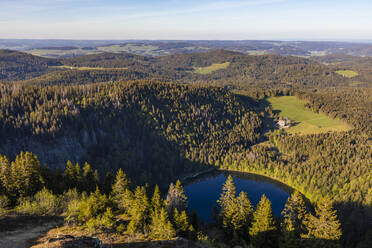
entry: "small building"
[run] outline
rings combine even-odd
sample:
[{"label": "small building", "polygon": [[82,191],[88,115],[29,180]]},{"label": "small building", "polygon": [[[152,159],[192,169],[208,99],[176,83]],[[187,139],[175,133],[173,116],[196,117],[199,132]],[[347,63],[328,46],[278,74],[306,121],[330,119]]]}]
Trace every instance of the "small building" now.
[{"label": "small building", "polygon": [[277,123],[278,127],[281,128],[286,128],[290,127],[290,120],[288,118],[284,117],[284,118],[278,120]]}]

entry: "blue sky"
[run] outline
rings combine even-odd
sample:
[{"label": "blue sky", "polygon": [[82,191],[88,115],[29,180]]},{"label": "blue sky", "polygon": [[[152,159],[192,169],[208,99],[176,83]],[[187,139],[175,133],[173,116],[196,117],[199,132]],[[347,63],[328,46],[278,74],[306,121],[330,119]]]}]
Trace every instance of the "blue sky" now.
[{"label": "blue sky", "polygon": [[234,39],[273,39],[296,40],[372,40],[372,0],[233,0],[229,1],[225,0],[213,1],[207,0],[41,0],[0,0],[0,38],[45,38],[68,39]]}]

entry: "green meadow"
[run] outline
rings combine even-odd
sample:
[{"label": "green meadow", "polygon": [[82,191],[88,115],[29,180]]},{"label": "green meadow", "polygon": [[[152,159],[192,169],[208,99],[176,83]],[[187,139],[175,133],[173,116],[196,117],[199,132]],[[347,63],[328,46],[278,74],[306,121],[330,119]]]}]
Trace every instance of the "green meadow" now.
[{"label": "green meadow", "polygon": [[62,66],[48,66],[51,68],[58,69],[62,69],[79,70],[125,70],[128,68],[112,68],[96,67],[80,67],[64,65],[60,65]]},{"label": "green meadow", "polygon": [[351,70],[339,70],[334,72],[336,73],[343,76],[348,78],[352,78],[357,76],[360,75],[356,72]]},{"label": "green meadow", "polygon": [[294,96],[282,96],[280,97],[269,97],[267,100],[270,104],[273,111],[279,111],[279,116],[289,118],[294,125],[285,130],[290,133],[308,134],[322,133],[332,131],[346,131],[351,129],[352,127],[339,120],[330,118],[326,115],[322,113],[315,113],[305,108],[304,104],[307,102],[301,100]]},{"label": "green meadow", "polygon": [[195,74],[196,73],[203,74],[209,74],[215,71],[222,69],[226,69],[230,64],[230,62],[227,62],[223,63],[216,63],[206,67],[198,67],[194,69]]},{"label": "green meadow", "polygon": [[85,55],[101,53],[99,51],[95,50],[74,49],[69,50],[59,49],[34,49],[27,52],[33,55],[45,57],[50,58],[56,58],[62,56],[84,55]]}]

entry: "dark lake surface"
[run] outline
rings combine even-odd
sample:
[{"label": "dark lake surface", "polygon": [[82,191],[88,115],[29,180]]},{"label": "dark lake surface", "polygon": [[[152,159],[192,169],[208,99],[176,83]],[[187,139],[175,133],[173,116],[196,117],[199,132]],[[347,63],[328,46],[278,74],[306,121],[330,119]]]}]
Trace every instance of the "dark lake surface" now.
[{"label": "dark lake surface", "polygon": [[262,195],[265,194],[267,198],[271,200],[273,212],[275,216],[280,216],[286,202],[292,191],[292,189],[285,185],[279,182],[266,177],[247,173],[228,172],[214,171],[216,172],[209,173],[194,179],[184,184],[185,192],[188,198],[189,211],[195,210],[197,213],[199,218],[204,220],[206,222],[212,222],[211,218],[212,210],[217,200],[220,196],[223,184],[224,184],[229,174],[232,176],[236,187],[237,195],[242,191],[246,192],[254,208],[260,200]]}]

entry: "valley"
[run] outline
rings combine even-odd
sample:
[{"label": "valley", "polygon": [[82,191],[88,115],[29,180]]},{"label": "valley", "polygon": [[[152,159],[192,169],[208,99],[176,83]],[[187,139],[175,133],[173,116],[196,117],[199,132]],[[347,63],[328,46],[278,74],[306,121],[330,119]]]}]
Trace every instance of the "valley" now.
[{"label": "valley", "polygon": [[[325,244],[329,247],[367,247],[369,243],[370,220],[372,152],[371,147],[372,78],[366,62],[343,56],[313,58],[273,55],[249,55],[235,51],[217,50],[150,56],[122,52],[123,45],[109,45],[115,51],[71,57],[45,58],[8,50],[0,50],[0,179],[0,215],[56,216],[64,218],[62,227],[54,228],[33,241],[38,247],[61,234],[75,236],[59,242],[77,242],[81,236],[98,237],[107,245],[111,243],[119,247],[162,245],[169,247],[177,242],[180,247],[187,244],[191,247],[223,247],[230,242],[239,245],[261,242],[257,224],[260,220],[258,213],[265,210],[266,220],[271,229],[265,242],[293,242],[302,247]],[[289,209],[292,200],[302,208],[310,222],[298,219],[304,225],[293,233],[284,228],[292,213]],[[327,231],[332,237],[315,235],[312,224],[322,220],[322,214],[328,214],[334,228]],[[203,174],[192,184],[182,186],[177,180],[213,169],[224,170],[223,174],[215,175]],[[268,181],[256,176],[246,178],[237,176],[237,172],[261,175],[278,181]],[[286,117],[291,123],[289,127],[281,129],[275,124]],[[353,64],[338,65],[340,58]],[[142,49],[156,49],[147,44]],[[209,218],[212,213],[217,217],[213,221]],[[209,203],[197,205],[202,199]],[[286,190],[283,183],[292,189]]]},{"label": "valley", "polygon": [[127,1],[111,0],[0,0],[0,248],[288,248],[372,248],[372,35],[371,0],[337,1],[275,0],[156,0]]}]

